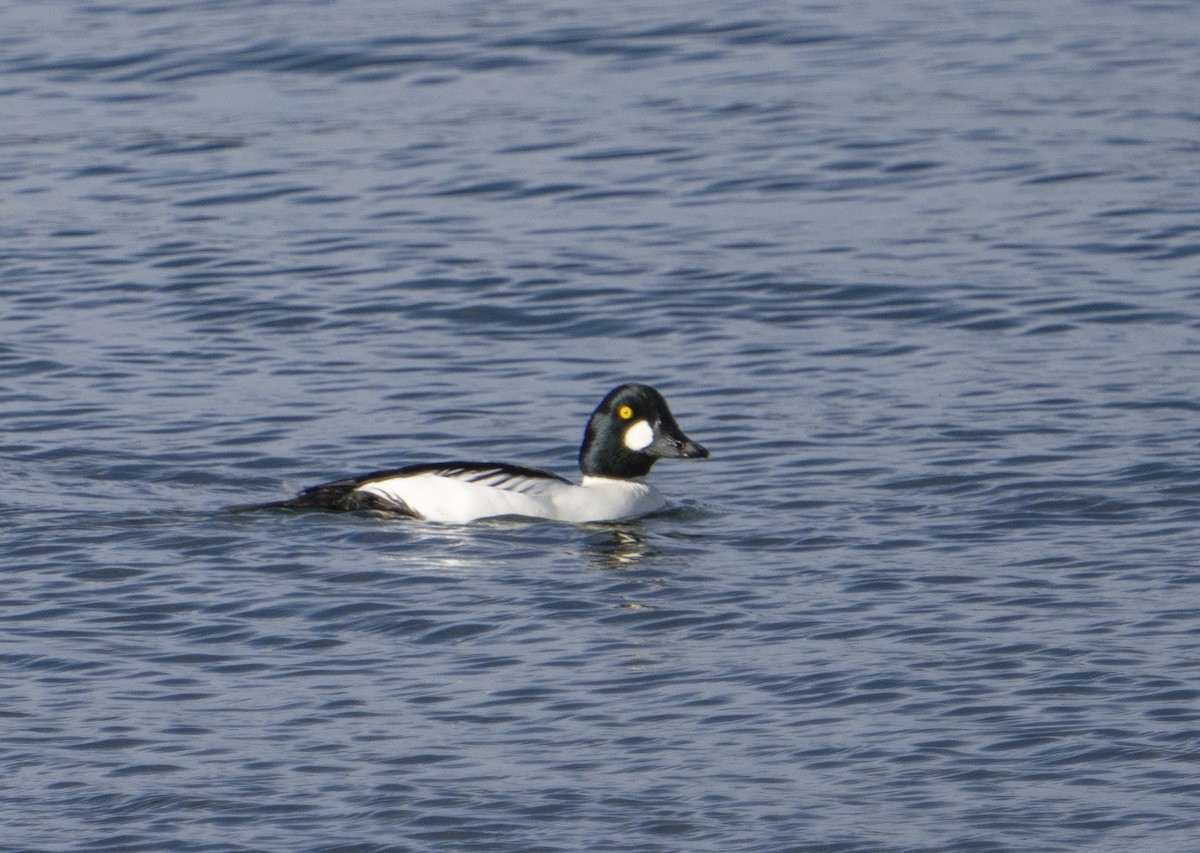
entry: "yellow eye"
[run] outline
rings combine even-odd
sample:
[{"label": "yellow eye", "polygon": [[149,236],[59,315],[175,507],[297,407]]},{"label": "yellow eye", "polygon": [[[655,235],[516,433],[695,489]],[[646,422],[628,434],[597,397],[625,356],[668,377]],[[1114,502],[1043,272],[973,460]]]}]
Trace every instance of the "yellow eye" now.
[{"label": "yellow eye", "polygon": [[627,405],[623,405],[618,410],[619,417],[624,420],[628,420],[633,417],[633,409]]}]

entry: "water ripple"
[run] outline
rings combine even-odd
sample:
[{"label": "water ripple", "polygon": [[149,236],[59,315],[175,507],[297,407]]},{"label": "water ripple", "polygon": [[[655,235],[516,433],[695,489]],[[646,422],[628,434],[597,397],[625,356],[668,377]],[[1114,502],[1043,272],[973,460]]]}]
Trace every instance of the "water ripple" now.
[{"label": "water ripple", "polygon": [[[307,7],[207,1],[140,8],[28,4],[7,14],[0,84],[12,104],[0,147],[7,215],[0,227],[0,446],[7,462],[0,510],[6,583],[0,632],[4,850],[273,849],[1016,851],[1188,849],[1196,833],[1195,561],[1200,494],[1197,435],[1194,110],[1189,101],[1198,19],[1181,5],[1004,6],[980,15],[909,6],[870,20],[835,7],[595,7],[586,19],[552,9],[348,2]],[[462,529],[352,515],[228,515],[219,506],[278,495],[327,478],[432,458],[499,457],[573,474],[584,421],[601,393],[628,378],[660,384],[684,428],[714,451],[704,464],[655,466],[670,508],[633,524],[584,526],[490,522]]]}]

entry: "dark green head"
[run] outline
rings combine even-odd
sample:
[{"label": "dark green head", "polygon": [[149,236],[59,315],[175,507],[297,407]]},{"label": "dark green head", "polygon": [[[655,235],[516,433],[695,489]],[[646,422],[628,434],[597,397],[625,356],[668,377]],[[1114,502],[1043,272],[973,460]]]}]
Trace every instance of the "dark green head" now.
[{"label": "dark green head", "polygon": [[586,429],[580,453],[580,467],[584,475],[618,478],[634,478],[646,475],[656,460],[662,458],[706,458],[710,453],[681,432],[661,394],[653,388],[644,384],[630,383],[617,387],[608,394],[592,414]]}]

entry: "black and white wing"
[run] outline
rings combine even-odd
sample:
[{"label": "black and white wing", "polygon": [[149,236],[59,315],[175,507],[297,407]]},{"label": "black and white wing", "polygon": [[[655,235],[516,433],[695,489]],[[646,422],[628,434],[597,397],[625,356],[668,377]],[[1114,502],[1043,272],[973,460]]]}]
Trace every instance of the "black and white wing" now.
[{"label": "black and white wing", "polygon": [[268,503],[229,507],[233,510],[276,508],[299,509],[320,509],[337,511],[374,510],[416,517],[464,520],[494,515],[529,514],[537,510],[550,490],[572,485],[568,480],[545,470],[505,463],[446,462],[407,466],[334,481],[306,488],[293,498]]}]

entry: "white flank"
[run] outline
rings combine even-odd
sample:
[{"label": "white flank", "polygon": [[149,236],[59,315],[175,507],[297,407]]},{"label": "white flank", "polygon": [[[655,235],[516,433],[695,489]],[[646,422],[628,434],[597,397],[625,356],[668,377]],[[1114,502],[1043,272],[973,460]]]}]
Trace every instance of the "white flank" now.
[{"label": "white flank", "polygon": [[414,476],[398,477],[368,483],[361,487],[361,491],[404,502],[413,512],[430,521],[461,523],[483,518],[502,516],[519,516],[573,522],[605,521],[632,518],[660,509],[666,501],[655,488],[643,482],[599,477],[585,477],[581,486],[550,479],[514,477],[502,487],[464,481],[450,477],[423,474]]},{"label": "white flank", "polygon": [[624,434],[624,443],[627,448],[634,451],[641,451],[650,445],[654,439],[654,433],[652,428],[646,420],[639,420],[628,428]]},{"label": "white flank", "polygon": [[[479,518],[511,515],[545,517],[548,503],[544,493],[557,485],[566,485],[553,480],[513,478],[506,488],[437,475],[430,473],[371,482],[361,487],[362,491],[401,501],[420,516],[429,520],[462,523]],[[524,486],[523,492],[515,490],[516,485]]]}]

